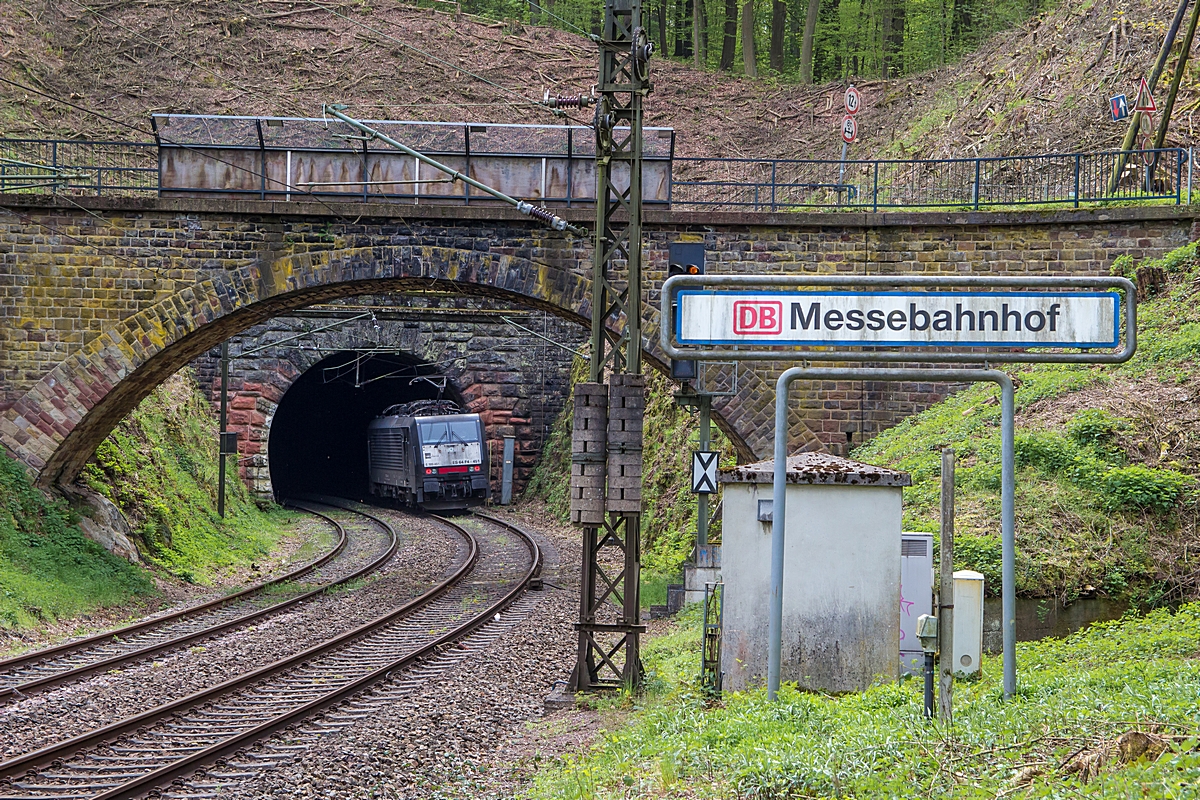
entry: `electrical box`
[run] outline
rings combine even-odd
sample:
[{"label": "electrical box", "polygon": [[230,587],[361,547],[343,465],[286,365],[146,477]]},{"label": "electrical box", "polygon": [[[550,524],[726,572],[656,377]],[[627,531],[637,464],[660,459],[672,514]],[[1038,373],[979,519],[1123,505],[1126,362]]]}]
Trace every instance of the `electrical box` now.
[{"label": "electrical box", "polygon": [[900,621],[900,674],[922,674],[925,655],[917,638],[917,620],[921,615],[933,615],[933,533],[903,532],[901,536],[901,596],[899,613]]},{"label": "electrical box", "polygon": [[980,573],[968,570],[954,571],[954,603],[953,630],[954,672],[971,676],[980,672],[982,648],[984,596],[984,576]]},{"label": "electrical box", "polygon": [[[796,682],[800,689],[827,692],[860,692],[880,679],[895,679],[898,673],[902,488],[912,483],[907,474],[822,453],[805,452],[786,459],[786,531],[783,556],[781,680]],[[721,560],[723,595],[721,654],[724,691],[741,691],[765,683],[769,658],[768,615],[771,600],[772,532],[781,521],[772,505],[770,522],[761,521],[766,510],[760,501],[774,499],[774,462],[767,461],[723,471],[719,477],[724,491]]]}]

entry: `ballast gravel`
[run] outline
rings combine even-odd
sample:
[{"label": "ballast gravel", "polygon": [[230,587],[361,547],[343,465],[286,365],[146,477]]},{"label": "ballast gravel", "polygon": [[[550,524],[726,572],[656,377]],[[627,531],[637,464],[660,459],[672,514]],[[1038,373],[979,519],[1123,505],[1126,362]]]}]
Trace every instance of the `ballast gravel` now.
[{"label": "ballast gravel", "polygon": [[[359,799],[374,798],[508,798],[518,795],[537,766],[539,741],[528,725],[543,718],[545,700],[556,681],[567,679],[574,659],[575,637],[573,626],[578,610],[578,533],[540,515],[500,514],[534,535],[544,552],[546,589],[528,593],[493,622],[432,661],[383,684],[361,699],[254,750],[275,755],[276,765],[255,771],[254,777],[229,780],[216,773],[197,779],[169,794],[190,797]],[[586,731],[561,747],[568,747],[591,734]],[[234,757],[228,769],[239,772],[241,759]]]},{"label": "ballast gravel", "polygon": [[[398,549],[390,561],[358,587],[321,594],[289,610],[258,623],[143,662],[0,706],[0,761],[81,734],[185,696],[266,665],[324,641],[376,617],[418,595],[443,579],[466,554],[462,538],[434,521],[410,515],[377,510],[398,532]],[[384,536],[375,532],[379,548],[383,546]],[[338,518],[348,520],[351,516],[339,511]]]}]

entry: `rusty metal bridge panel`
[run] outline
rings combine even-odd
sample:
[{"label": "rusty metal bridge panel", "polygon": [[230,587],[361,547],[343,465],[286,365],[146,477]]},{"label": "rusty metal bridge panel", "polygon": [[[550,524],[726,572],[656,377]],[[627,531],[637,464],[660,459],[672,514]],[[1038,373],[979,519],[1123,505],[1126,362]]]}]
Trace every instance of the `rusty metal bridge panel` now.
[{"label": "rusty metal bridge panel", "polygon": [[[154,115],[154,127],[159,139],[160,193],[166,197],[241,197],[250,199],[299,200],[311,195],[346,200],[468,204],[495,202],[480,191],[449,180],[446,175],[381,142],[369,141],[338,119],[243,117],[188,115]],[[516,198],[553,206],[592,205],[596,194],[594,134],[589,127],[567,126],[372,121],[368,124],[453,168]],[[666,205],[670,200],[674,131],[665,127],[648,129],[642,182],[646,202]],[[616,165],[614,180],[618,186],[629,186],[628,166]]]}]

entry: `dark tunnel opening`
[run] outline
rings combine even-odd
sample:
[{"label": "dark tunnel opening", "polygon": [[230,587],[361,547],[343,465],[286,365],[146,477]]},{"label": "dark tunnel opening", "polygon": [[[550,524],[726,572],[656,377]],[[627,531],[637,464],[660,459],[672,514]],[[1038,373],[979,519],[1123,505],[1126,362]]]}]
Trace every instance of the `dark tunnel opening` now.
[{"label": "dark tunnel opening", "polygon": [[[277,500],[309,492],[363,499],[367,497],[367,425],[391,404],[438,397],[439,389],[432,381],[440,383],[444,378],[430,366],[401,355],[340,352],[312,366],[292,384],[280,401],[269,431],[268,453],[272,483]],[[461,394],[447,379],[443,397],[462,404]]]}]

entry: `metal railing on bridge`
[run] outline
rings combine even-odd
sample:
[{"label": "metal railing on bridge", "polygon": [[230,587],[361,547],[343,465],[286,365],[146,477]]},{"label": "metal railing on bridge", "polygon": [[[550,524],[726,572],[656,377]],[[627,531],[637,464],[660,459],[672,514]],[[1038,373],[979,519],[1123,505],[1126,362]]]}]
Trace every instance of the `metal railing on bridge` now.
[{"label": "metal railing on bridge", "polygon": [[1191,181],[1190,149],[1167,148],[1159,150],[1129,152],[1115,191],[1109,192],[1109,183],[1121,153],[1111,152],[929,160],[863,160],[853,161],[760,159],[676,158],[672,164],[671,206],[679,209],[702,208],[714,210],[775,211],[828,208],[847,210],[915,209],[1047,205],[1141,201],[1190,203]]},{"label": "metal railing on bridge", "polygon": [[[70,140],[0,139],[0,192],[120,196],[220,196],[297,201],[310,197],[374,202],[468,204],[489,202],[487,197],[441,179],[408,157],[319,120],[171,115],[154,117],[159,142],[101,142]],[[1068,206],[1113,202],[1190,203],[1192,168],[1190,148],[1130,152],[1114,192],[1108,188],[1120,152],[929,160],[824,160],[675,157],[672,129],[649,129],[645,180],[648,202],[680,210],[778,212],[813,210],[973,209],[1024,206]],[[479,179],[500,184],[512,196],[560,207],[594,203],[593,145],[590,129],[575,126],[493,125],[429,123],[375,123],[395,128],[395,135]]]}]

